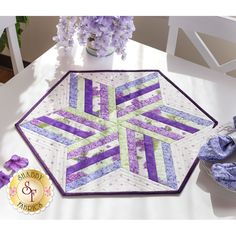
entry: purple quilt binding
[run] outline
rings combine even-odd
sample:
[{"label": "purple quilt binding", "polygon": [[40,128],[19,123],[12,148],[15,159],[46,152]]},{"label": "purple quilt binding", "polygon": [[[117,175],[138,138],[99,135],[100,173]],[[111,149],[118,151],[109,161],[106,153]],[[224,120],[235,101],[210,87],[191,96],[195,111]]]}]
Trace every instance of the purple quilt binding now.
[{"label": "purple quilt binding", "polygon": [[62,196],[68,197],[79,196],[104,195],[102,196],[109,195],[131,195],[129,194],[136,195],[160,195],[179,194],[181,193],[194,170],[198,163],[198,159],[197,157],[188,172],[179,189],[171,191],[138,191],[116,192],[101,192],[79,193],[69,193],[65,192],[58,182],[49,169],[45,164],[37,152],[24,134],[20,127],[20,123],[42,102],[44,98],[48,96],[54,89],[60,83],[66,78],[68,74],[75,72],[76,73],[97,73],[102,72],[100,73],[107,72],[157,72],[162,75],[165,79],[179,91],[189,100],[202,112],[210,119],[212,120],[214,124],[213,129],[217,126],[218,122],[202,108],[183,91],[159,70],[153,69],[148,69],[144,70],[91,70],[87,71],[79,70],[72,70],[67,72],[59,81],[55,83],[37,103],[27,112],[23,116],[15,125],[16,128],[19,133],[30,149],[54,183]]}]

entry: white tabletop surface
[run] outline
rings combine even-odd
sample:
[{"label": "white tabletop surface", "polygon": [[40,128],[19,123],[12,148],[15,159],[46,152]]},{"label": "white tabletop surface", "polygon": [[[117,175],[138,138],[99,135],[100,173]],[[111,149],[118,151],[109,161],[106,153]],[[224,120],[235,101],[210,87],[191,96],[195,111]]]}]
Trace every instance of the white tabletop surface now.
[{"label": "white tabletop surface", "polygon": [[[25,69],[0,88],[0,106],[1,110],[0,123],[0,169],[2,169],[3,163],[15,154],[27,157],[30,162],[29,167],[42,169],[29,149],[15,129],[14,125],[25,112],[68,70],[137,69],[159,69],[182,89],[219,122],[227,122],[231,120],[233,115],[236,115],[236,79],[229,77],[179,58],[168,55],[166,53],[130,40],[127,46],[127,57],[125,61],[115,54],[106,58],[98,58],[88,55],[82,46],[75,45],[71,53],[66,55],[54,46]],[[42,213],[29,216],[18,212],[10,205],[5,187],[0,190],[0,218],[11,219],[132,219],[201,219],[222,218],[227,219],[236,218],[236,194],[225,190],[212,181],[198,164],[181,195],[152,196],[112,197],[85,197],[63,198],[54,187],[54,197],[49,207]]]}]

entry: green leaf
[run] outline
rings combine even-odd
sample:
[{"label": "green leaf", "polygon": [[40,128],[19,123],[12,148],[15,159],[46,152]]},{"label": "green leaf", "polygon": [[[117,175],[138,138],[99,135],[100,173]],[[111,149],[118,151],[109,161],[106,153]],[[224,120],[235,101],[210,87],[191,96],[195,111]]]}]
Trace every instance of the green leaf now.
[{"label": "green leaf", "polygon": [[5,30],[4,31],[0,39],[0,51],[1,53],[8,44],[7,39],[7,38]]},{"label": "green leaf", "polygon": [[[25,24],[29,22],[29,17],[27,16],[16,16],[16,24],[15,24],[19,45],[21,48],[21,37],[23,30],[21,27],[21,23],[24,23]],[[9,48],[6,32],[5,29],[4,31],[0,38],[0,52],[2,52],[6,46],[7,47]]]},{"label": "green leaf", "polygon": [[22,23],[28,23],[29,19],[29,17],[25,16],[17,16],[16,18],[17,22]]},{"label": "green leaf", "polygon": [[22,44],[21,42],[21,38],[20,35],[17,35],[19,46],[20,48]]}]

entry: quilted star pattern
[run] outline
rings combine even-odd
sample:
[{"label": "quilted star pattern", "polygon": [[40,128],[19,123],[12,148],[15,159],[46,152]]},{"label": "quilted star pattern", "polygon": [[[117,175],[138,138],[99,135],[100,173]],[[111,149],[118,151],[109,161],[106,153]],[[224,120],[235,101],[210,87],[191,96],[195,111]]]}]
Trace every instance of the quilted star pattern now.
[{"label": "quilted star pattern", "polygon": [[207,133],[216,125],[216,121],[204,111],[159,71],[94,71],[78,72],[69,72],[15,125],[35,155],[43,165],[62,194],[67,195],[115,193],[176,193],[181,191],[193,168],[196,163],[196,154],[200,145],[204,142]]}]

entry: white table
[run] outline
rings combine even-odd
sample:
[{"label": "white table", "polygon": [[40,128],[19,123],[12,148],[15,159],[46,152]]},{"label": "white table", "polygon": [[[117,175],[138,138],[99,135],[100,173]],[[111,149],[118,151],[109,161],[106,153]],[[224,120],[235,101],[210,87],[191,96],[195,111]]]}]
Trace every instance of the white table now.
[{"label": "white table", "polygon": [[[220,122],[228,122],[236,112],[236,79],[225,76],[219,73],[189,62],[136,42],[130,41],[127,46],[127,59],[123,61],[116,55],[101,59],[88,55],[82,47],[75,45],[70,55],[64,55],[63,51],[53,47],[7,83],[0,87],[0,106],[1,110],[0,127],[0,170],[5,162],[11,155],[16,154],[30,158],[30,167],[41,169],[40,165],[15,129],[14,125],[19,119],[63,74],[69,70],[123,69],[159,69],[196,101],[199,105]],[[30,216],[17,212],[9,203],[5,187],[0,190],[0,218],[41,219],[134,219],[191,219],[196,218],[200,219],[219,218],[236,218],[236,194],[224,190],[211,180],[203,170],[198,165],[183,191],[180,195],[165,196],[101,197],[85,197],[63,198],[55,188],[53,200],[48,208],[42,213]]]}]

